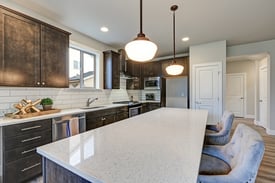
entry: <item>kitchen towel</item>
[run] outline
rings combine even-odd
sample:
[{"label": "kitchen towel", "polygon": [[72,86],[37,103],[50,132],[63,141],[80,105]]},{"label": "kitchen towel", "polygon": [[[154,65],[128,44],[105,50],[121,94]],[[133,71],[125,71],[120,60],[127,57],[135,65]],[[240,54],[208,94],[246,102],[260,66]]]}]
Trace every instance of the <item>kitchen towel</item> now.
[{"label": "kitchen towel", "polygon": [[67,132],[67,135],[72,136],[78,134],[79,134],[79,121],[78,117],[74,117],[70,119],[68,123],[69,131],[69,135]]}]

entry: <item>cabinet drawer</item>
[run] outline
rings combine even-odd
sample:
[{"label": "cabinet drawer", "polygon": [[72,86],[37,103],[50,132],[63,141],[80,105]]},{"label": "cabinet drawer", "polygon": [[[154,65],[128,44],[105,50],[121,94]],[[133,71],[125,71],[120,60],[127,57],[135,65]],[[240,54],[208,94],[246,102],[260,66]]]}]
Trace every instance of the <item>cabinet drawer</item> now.
[{"label": "cabinet drawer", "polygon": [[28,156],[31,156],[36,154],[36,148],[40,146],[51,142],[51,139],[49,138],[44,141],[39,142],[32,144],[28,146],[21,147],[14,149],[6,151],[4,151],[4,159],[5,163],[10,163],[10,162],[24,158]]},{"label": "cabinet drawer", "polygon": [[129,117],[129,113],[128,112],[124,112],[122,113],[117,113],[115,121],[119,121],[125,119],[127,119]]},{"label": "cabinet drawer", "polygon": [[27,157],[28,158],[21,159],[8,164],[4,167],[4,182],[14,183],[21,182],[25,181],[41,173],[42,164],[41,161],[41,156],[37,154],[35,154],[35,155]]},{"label": "cabinet drawer", "polygon": [[49,130],[41,132],[36,132],[19,136],[7,138],[8,137],[4,138],[4,145],[5,149],[3,150],[7,151],[12,149],[15,148],[28,146],[35,143],[41,143],[45,141],[51,140],[52,137],[51,130],[50,128]]},{"label": "cabinet drawer", "polygon": [[86,121],[86,128],[87,130],[91,130],[97,128],[98,128],[104,125],[104,124],[100,117],[98,118],[87,120]]},{"label": "cabinet drawer", "polygon": [[47,129],[51,129],[52,123],[51,124],[51,119],[47,119],[45,120],[36,121],[32,122],[28,122],[20,124],[5,126],[3,129],[3,136],[5,137],[9,137],[22,135],[30,133],[32,133],[45,130]]},{"label": "cabinet drawer", "polygon": [[86,119],[91,119],[97,117],[104,116],[112,114],[115,114],[116,112],[116,108],[110,108],[112,109],[107,109],[99,110],[94,112],[90,112],[86,113]]}]

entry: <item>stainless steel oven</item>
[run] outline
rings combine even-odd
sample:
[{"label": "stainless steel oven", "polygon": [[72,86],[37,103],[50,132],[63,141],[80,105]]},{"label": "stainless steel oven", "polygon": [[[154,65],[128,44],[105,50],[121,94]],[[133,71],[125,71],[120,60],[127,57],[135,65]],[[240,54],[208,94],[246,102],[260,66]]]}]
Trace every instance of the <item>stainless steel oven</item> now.
[{"label": "stainless steel oven", "polygon": [[148,77],[144,78],[144,88],[145,90],[160,89],[160,77]]},{"label": "stainless steel oven", "polygon": [[115,104],[127,104],[128,106],[129,117],[131,117],[141,114],[142,104],[140,102],[136,101],[118,101],[116,102],[112,102]]},{"label": "stainless steel oven", "polygon": [[142,106],[141,104],[133,106],[128,106],[129,112],[129,117],[131,117],[141,114],[141,110]]}]

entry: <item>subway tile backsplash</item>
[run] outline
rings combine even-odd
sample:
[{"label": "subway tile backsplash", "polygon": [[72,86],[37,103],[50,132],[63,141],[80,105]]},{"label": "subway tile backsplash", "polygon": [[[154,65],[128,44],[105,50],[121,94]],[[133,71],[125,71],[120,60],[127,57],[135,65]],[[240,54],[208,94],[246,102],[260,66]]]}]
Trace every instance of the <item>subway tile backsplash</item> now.
[{"label": "subway tile backsplash", "polygon": [[99,105],[110,104],[114,101],[129,100],[129,96],[134,95],[135,100],[140,100],[141,96],[140,96],[139,92],[135,92],[128,95],[125,85],[126,85],[126,81],[121,80],[122,89],[110,90],[106,90],[72,89],[65,88],[61,89],[53,88],[32,88],[10,87],[0,87],[0,116],[2,116],[6,113],[13,112],[17,110],[13,107],[14,104],[19,102],[23,99],[28,99],[34,101],[42,98],[49,97],[53,99],[54,103],[53,108],[64,109],[77,108],[85,106],[88,98],[93,98],[97,97],[100,98],[90,105]]}]

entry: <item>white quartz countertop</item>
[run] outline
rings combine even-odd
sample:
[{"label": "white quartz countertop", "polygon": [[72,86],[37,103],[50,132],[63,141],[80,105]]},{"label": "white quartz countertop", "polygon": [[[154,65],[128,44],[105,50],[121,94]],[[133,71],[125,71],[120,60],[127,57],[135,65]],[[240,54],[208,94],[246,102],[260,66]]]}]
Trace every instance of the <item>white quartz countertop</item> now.
[{"label": "white quartz countertop", "polygon": [[119,122],[80,134],[46,145],[37,148],[38,153],[52,161],[82,177],[94,183],[191,183],[196,183],[198,172],[207,118],[207,111],[203,110],[195,110],[172,108],[161,108],[156,110],[126,119]]},{"label": "white quartz countertop", "polygon": [[0,127],[3,126],[11,125],[28,122],[40,120],[53,118],[62,116],[66,115],[70,115],[74,114],[83,113],[100,110],[117,107],[123,106],[127,106],[127,104],[109,104],[105,105],[99,105],[105,107],[86,109],[77,108],[73,109],[64,109],[57,113],[55,113],[44,115],[33,117],[19,119],[15,119],[8,117],[6,117],[0,118]]}]

